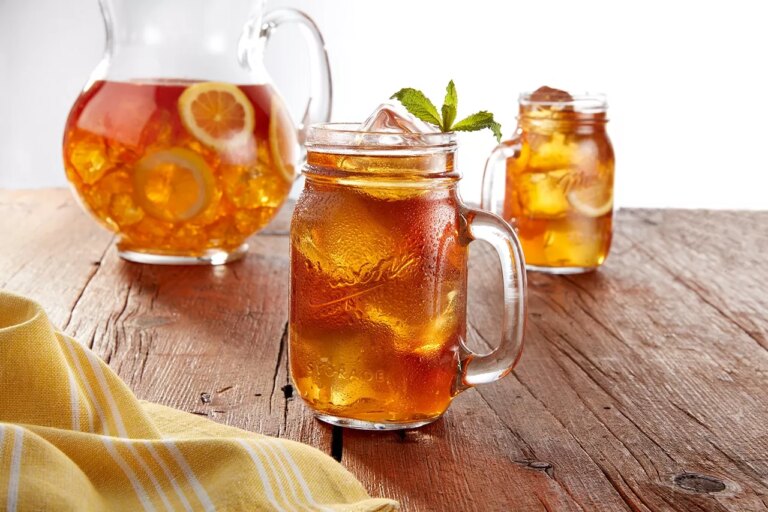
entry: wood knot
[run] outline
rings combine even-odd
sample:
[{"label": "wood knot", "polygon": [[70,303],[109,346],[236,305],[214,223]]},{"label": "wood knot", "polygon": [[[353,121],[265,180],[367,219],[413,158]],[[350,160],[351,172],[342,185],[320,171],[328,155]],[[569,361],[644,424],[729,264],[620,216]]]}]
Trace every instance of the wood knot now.
[{"label": "wood knot", "polygon": [[293,397],[294,388],[291,384],[287,384],[281,388],[282,391],[286,400],[292,399]]},{"label": "wood knot", "polygon": [[674,479],[674,483],[679,487],[686,490],[698,493],[715,493],[724,491],[726,487],[725,483],[721,480],[715,477],[701,474],[685,472],[676,476]]}]

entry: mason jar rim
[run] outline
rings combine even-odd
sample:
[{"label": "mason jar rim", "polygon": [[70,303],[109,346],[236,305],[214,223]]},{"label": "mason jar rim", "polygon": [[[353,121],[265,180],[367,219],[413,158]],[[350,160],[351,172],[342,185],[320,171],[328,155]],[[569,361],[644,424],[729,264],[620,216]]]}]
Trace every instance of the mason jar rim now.
[{"label": "mason jar rim", "polygon": [[426,133],[367,131],[360,130],[360,123],[338,123],[334,122],[314,124],[308,128],[305,145],[308,151],[337,153],[372,154],[429,154],[455,151],[457,147],[456,134],[452,132],[436,132]]},{"label": "mason jar rim", "polygon": [[586,92],[582,93],[570,94],[571,100],[536,100],[531,98],[534,92],[525,92],[520,94],[519,99],[520,106],[543,107],[571,107],[574,111],[586,113],[597,113],[606,112],[608,107],[607,98],[606,94],[602,93],[594,93]]}]

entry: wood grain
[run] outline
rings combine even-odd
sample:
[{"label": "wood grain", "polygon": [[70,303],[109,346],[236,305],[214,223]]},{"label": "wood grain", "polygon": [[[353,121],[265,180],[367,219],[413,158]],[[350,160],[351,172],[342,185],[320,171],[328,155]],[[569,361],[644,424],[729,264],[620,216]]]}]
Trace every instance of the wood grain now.
[{"label": "wood grain", "polygon": [[[530,276],[530,321],[524,357],[515,373],[502,381],[461,394],[443,419],[423,429],[396,434],[367,433],[332,429],[312,419],[306,407],[292,396],[287,369],[288,207],[270,227],[250,241],[252,250],[243,261],[223,267],[151,267],[124,262],[117,257],[111,237],[80,211],[66,190],[0,191],[0,286],[40,300],[54,321],[106,359],[141,398],[166,404],[249,430],[303,441],[336,456],[374,494],[400,499],[404,510],[681,511],[768,510],[768,295],[764,291],[768,276],[768,213],[641,210],[619,211],[613,253],[600,273],[573,277]],[[498,337],[499,293],[498,264],[488,248],[473,245],[470,272],[470,345],[486,351]]]},{"label": "wood grain", "polygon": [[42,304],[55,324],[65,326],[73,308],[90,278],[96,273],[101,260],[113,237],[87,218],[68,192],[63,190],[13,191],[0,190],[0,288],[31,296]]},{"label": "wood grain", "polygon": [[[698,245],[669,245],[669,240],[684,240],[702,226],[695,220],[704,217],[731,219],[711,230],[707,250],[724,257],[756,262],[743,271],[761,283],[768,276],[751,255],[737,256],[738,237],[750,235],[745,228],[735,232],[730,223],[755,226],[768,220],[768,214],[722,214],[698,212],[653,212],[631,211],[621,214],[615,252],[604,269],[596,274],[567,278],[531,275],[531,324],[526,355],[515,376],[573,436],[632,510],[765,510],[768,403],[764,399],[768,353],[748,335],[676,278],[681,274],[708,289],[722,262],[709,258],[694,258]],[[685,492],[674,479],[685,472],[701,473],[725,482],[723,492],[707,494]],[[493,404],[502,404],[505,395],[514,391],[513,380],[479,390]],[[574,487],[572,494],[585,497],[583,507],[592,510],[604,503],[604,497]],[[718,302],[738,304],[740,289],[723,286]],[[508,407],[496,409],[512,429],[520,426],[520,420]],[[764,337],[768,326],[755,308],[748,319]],[[751,250],[764,250],[766,239],[752,241]],[[489,310],[489,306],[475,309],[481,313]],[[487,319],[473,321],[488,326]],[[550,455],[536,454],[549,461]]]}]

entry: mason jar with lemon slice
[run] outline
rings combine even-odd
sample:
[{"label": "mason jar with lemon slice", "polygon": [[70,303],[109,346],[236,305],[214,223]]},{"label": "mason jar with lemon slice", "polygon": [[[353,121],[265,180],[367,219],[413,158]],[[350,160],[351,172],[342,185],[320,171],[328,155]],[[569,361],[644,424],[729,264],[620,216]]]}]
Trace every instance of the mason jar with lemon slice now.
[{"label": "mason jar with lemon slice", "polygon": [[604,263],[609,251],[612,234],[614,168],[614,152],[606,130],[606,101],[603,95],[572,95],[564,91],[543,87],[534,92],[521,95],[519,121],[515,137],[497,147],[490,157],[484,173],[482,203],[484,208],[502,216],[516,229],[523,248],[527,267],[531,270],[560,274],[579,273],[594,270]]},{"label": "mason jar with lemon slice", "polygon": [[262,54],[271,33],[285,23],[298,23],[315,51],[309,101],[302,123],[328,120],[330,113],[330,73],[322,39],[313,22],[304,14],[289,8],[262,13],[263,3],[249,0],[158,0],[144,3],[131,0],[100,0],[108,32],[106,54],[71,110],[64,133],[63,155],[67,176],[82,204],[100,223],[117,234],[120,257],[142,263],[181,264],[221,264],[241,257],[247,249],[246,239],[269,223],[287,197],[295,179],[300,136],[264,69]]}]

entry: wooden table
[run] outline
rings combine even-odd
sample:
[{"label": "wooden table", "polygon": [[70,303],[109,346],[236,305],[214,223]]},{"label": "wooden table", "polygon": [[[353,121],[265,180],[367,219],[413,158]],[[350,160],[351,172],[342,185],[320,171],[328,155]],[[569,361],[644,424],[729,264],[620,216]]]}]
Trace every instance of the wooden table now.
[{"label": "wooden table", "polygon": [[[530,320],[524,356],[516,372],[502,381],[461,394],[441,421],[419,430],[400,433],[368,433],[332,428],[313,419],[308,409],[293,396],[286,365],[288,260],[287,211],[252,242],[247,259],[224,267],[159,267],[125,263],[118,258],[111,237],[79,210],[67,190],[39,191],[0,191],[0,287],[35,298],[47,309],[53,322],[92,348],[142,397],[255,432],[302,441],[333,455],[362,481],[372,495],[397,498],[406,511],[666,510],[687,511],[768,511],[768,213],[654,210],[621,210],[611,258],[600,272],[571,278],[530,274]],[[495,258],[489,251],[473,250],[469,309],[471,344],[481,348],[497,337],[498,282]]]}]

